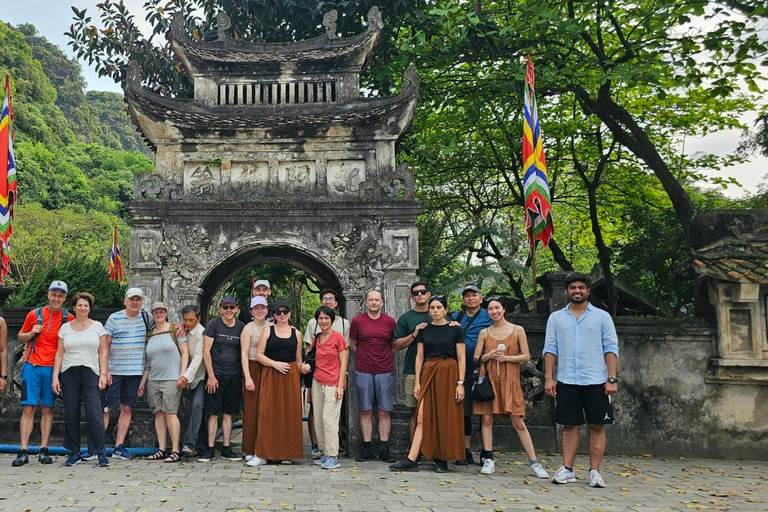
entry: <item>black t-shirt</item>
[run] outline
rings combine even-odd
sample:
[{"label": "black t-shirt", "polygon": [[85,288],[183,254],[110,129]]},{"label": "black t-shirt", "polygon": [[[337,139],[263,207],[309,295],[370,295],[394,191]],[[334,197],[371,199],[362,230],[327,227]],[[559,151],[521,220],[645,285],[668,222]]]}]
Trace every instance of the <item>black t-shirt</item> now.
[{"label": "black t-shirt", "polygon": [[245,326],[244,323],[236,319],[234,326],[230,327],[225,324],[223,320],[219,317],[209,321],[204,331],[203,335],[213,338],[213,343],[211,349],[211,356],[213,369],[215,376],[238,376],[242,375],[240,340],[240,335]]},{"label": "black t-shirt", "polygon": [[450,358],[457,359],[456,344],[464,344],[464,334],[462,328],[457,326],[428,324],[424,329],[420,330],[417,336],[416,341],[423,344],[424,354],[424,359],[435,357]]}]

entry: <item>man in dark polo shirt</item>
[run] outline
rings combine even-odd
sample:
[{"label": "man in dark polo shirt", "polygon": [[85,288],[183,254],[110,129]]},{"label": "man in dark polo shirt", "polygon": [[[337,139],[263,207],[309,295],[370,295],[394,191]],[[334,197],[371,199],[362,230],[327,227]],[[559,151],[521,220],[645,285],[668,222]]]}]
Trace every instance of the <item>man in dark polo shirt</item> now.
[{"label": "man in dark polo shirt", "polygon": [[222,416],[223,445],[221,455],[223,459],[240,460],[241,456],[233,451],[230,446],[232,423],[232,416],[239,412],[242,395],[242,374],[240,336],[246,324],[236,318],[238,310],[236,299],[230,296],[226,296],[220,300],[219,309],[220,317],[210,320],[203,333],[203,355],[207,375],[204,408],[208,417],[208,449],[198,458],[198,462],[208,462],[216,456],[214,448],[218,426],[218,417]]}]

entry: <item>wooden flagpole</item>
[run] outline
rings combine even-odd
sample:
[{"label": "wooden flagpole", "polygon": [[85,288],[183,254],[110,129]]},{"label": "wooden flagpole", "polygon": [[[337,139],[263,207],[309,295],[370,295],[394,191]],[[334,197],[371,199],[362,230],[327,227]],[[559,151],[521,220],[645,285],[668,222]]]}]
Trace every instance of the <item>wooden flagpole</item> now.
[{"label": "wooden flagpole", "polygon": [[535,238],[531,246],[532,264],[532,279],[533,301],[533,313],[537,315],[537,267],[536,246],[536,242]]}]

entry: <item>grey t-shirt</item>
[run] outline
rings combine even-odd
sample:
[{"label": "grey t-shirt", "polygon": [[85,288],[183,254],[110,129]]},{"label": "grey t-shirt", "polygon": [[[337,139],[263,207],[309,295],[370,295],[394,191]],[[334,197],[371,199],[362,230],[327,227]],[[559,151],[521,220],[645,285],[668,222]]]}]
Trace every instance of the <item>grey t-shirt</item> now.
[{"label": "grey t-shirt", "polygon": [[245,326],[243,322],[235,319],[235,324],[231,327],[227,326],[220,317],[210,320],[207,324],[203,334],[208,337],[213,338],[213,343],[211,347],[211,357],[213,369],[215,376],[242,376],[242,371],[240,345],[240,336]]},{"label": "grey t-shirt", "polygon": [[[147,368],[149,368],[148,380],[178,380],[181,374],[181,356],[180,351],[169,332],[153,335],[146,346],[146,354]],[[176,339],[178,344],[187,343],[186,337],[180,337]]]}]

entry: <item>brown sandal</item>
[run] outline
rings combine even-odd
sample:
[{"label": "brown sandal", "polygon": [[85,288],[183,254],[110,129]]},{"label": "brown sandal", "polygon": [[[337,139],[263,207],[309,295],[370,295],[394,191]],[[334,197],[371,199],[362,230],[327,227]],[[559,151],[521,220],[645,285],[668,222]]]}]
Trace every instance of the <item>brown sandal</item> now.
[{"label": "brown sandal", "polygon": [[181,458],[180,453],[175,451],[171,451],[167,458],[164,459],[164,463],[176,463],[180,462]]},{"label": "brown sandal", "polygon": [[166,458],[167,456],[166,452],[162,450],[158,450],[158,451],[151,455],[147,457],[147,460],[158,460]]}]

